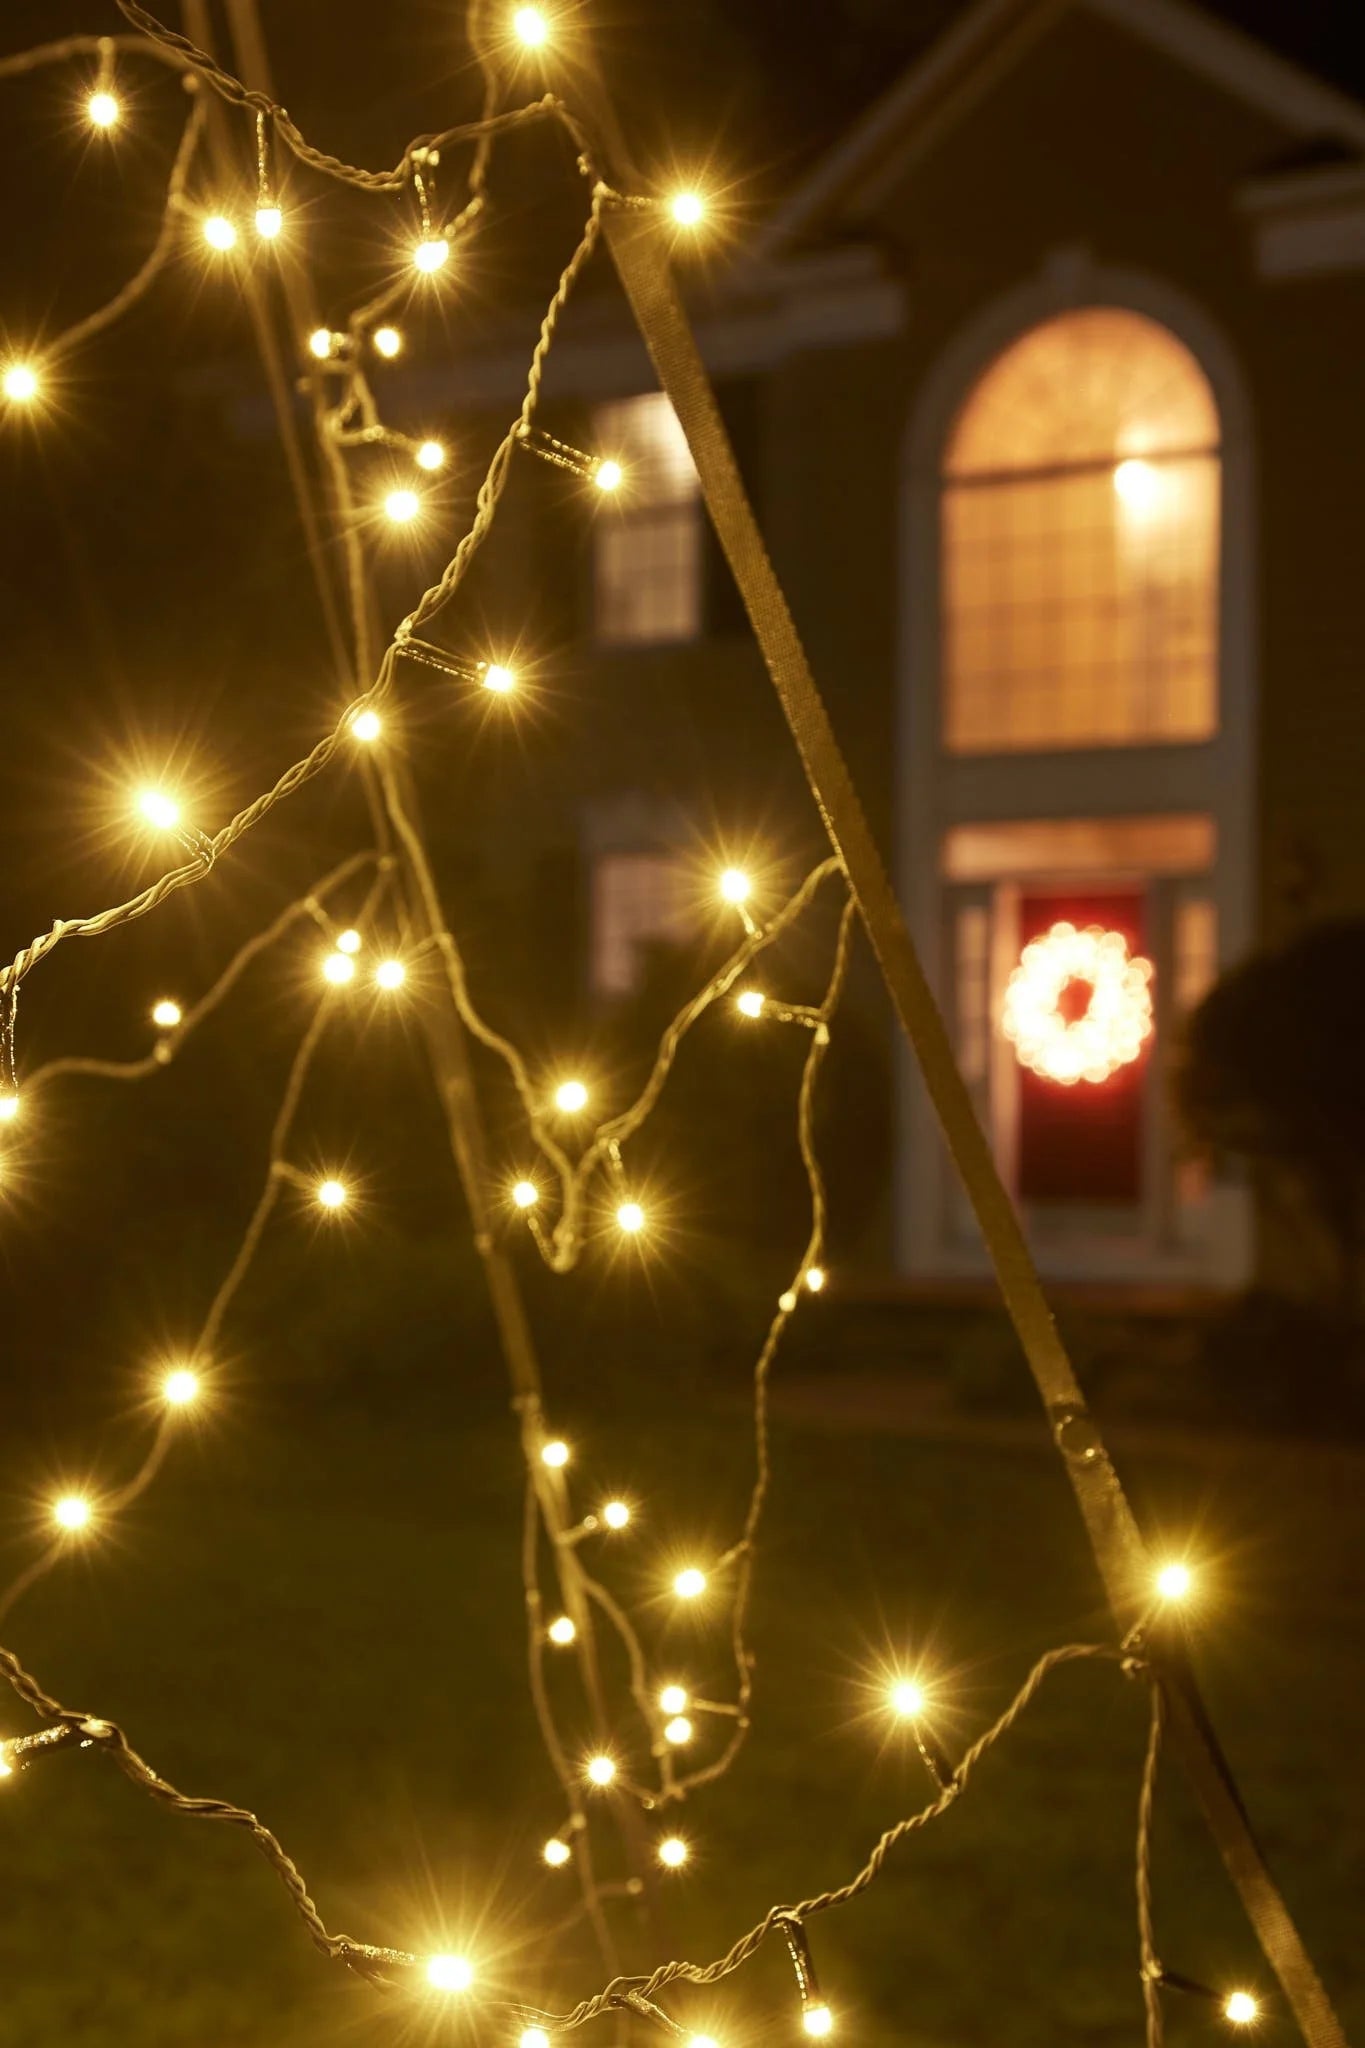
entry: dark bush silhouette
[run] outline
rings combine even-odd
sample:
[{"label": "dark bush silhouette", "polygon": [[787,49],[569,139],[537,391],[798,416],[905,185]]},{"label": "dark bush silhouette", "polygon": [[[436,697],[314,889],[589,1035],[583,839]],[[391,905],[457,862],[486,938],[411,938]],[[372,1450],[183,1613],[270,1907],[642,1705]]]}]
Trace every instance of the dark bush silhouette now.
[{"label": "dark bush silhouette", "polygon": [[1278,948],[1256,954],[1221,979],[1190,1016],[1175,1079],[1176,1104],[1190,1141],[1207,1155],[1244,1161],[1264,1176],[1288,1183],[1324,1231],[1336,1255],[1341,1307],[1354,1318],[1361,1316],[1365,1242],[1365,919],[1314,926]]}]

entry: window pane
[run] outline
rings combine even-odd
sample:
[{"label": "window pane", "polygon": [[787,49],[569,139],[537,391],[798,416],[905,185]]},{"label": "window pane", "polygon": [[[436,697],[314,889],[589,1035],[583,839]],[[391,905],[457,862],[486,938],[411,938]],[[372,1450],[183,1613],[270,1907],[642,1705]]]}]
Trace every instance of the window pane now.
[{"label": "window pane", "polygon": [[619,460],[624,472],[623,488],[632,504],[649,506],[691,500],[697,493],[697,477],[687,442],[669,399],[662,393],[651,393],[598,406],[594,410],[594,439],[596,453]]},{"label": "window pane", "polygon": [[695,638],[701,628],[702,542],[697,478],[685,440],[669,400],[662,394],[649,394],[599,407],[594,416],[595,447],[621,463],[624,474],[620,495],[601,507],[594,538],[595,620],[597,638],[608,645],[650,644]]},{"label": "window pane", "polygon": [[685,866],[672,856],[651,853],[607,854],[595,861],[592,877],[592,987],[601,995],[626,995],[633,991],[639,983],[642,948],[652,942],[685,943],[695,929],[695,906]]}]

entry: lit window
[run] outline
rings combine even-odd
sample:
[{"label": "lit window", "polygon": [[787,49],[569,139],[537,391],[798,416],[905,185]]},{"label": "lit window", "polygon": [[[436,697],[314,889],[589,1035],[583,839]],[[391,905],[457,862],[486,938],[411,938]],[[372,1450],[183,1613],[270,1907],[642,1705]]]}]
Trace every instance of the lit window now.
[{"label": "lit window", "polygon": [[592,986],[596,995],[619,996],[631,994],[641,982],[648,948],[652,945],[683,945],[693,936],[696,925],[695,886],[682,861],[665,853],[606,853],[596,859],[592,873]]},{"label": "lit window", "polygon": [[942,490],[944,746],[960,753],[1201,741],[1217,730],[1218,416],[1206,378],[1184,344],[1151,320],[1116,308],[1090,308],[1051,318],[1013,343],[982,376],[959,415],[946,450]]},{"label": "lit window", "polygon": [[688,447],[669,400],[660,392],[599,406],[594,412],[593,441],[596,452],[622,464],[623,489],[600,509],[594,536],[595,630],[599,642],[617,647],[695,639],[702,626],[702,536],[697,478]]}]

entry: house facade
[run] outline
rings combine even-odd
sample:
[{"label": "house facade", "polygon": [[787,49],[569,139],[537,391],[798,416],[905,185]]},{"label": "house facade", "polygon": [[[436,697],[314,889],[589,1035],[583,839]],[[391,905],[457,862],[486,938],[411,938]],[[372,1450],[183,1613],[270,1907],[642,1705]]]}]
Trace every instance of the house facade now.
[{"label": "house facade", "polygon": [[[699,332],[769,544],[955,1038],[961,1063],[1045,1274],[1132,1287],[1235,1287],[1266,1262],[1249,1196],[1182,1161],[1167,1098],[1180,1017],[1229,962],[1311,918],[1365,909],[1365,834],[1361,822],[1365,639],[1358,538],[1365,459],[1365,108],[1183,0],[980,0],[812,172],[695,300]],[[559,823],[576,844],[582,975],[592,1002],[622,1001],[651,942],[684,942],[693,922],[698,778],[733,830],[757,763],[777,762],[785,743],[706,524],[685,444],[618,307],[600,304],[569,324],[555,359],[555,403],[586,445],[620,458],[633,486],[559,577],[583,683],[629,711]],[[986,1267],[908,1054],[897,1054],[895,1170],[883,1232],[866,1256],[920,1282],[969,1279]],[[799,786],[787,761],[759,779],[768,804],[800,807]],[[469,367],[466,402],[500,399],[505,368]]]}]

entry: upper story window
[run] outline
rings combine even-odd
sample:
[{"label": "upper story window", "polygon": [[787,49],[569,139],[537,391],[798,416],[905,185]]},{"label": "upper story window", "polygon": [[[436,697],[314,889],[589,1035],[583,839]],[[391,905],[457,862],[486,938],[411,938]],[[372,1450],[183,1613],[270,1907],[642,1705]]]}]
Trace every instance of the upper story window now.
[{"label": "upper story window", "polygon": [[1192,354],[1172,333],[1148,318],[1117,308],[1087,308],[1049,319],[1010,344],[976,383],[950,432],[942,470],[943,745],[952,753],[985,753],[1202,741],[1218,728],[1219,421],[1210,386]]},{"label": "upper story window", "polygon": [[620,462],[625,474],[621,490],[601,506],[594,534],[594,621],[597,641],[610,646],[633,646],[690,640],[701,632],[703,609],[703,539],[697,477],[683,433],[668,398],[660,392],[598,406],[594,413],[594,446]]}]

